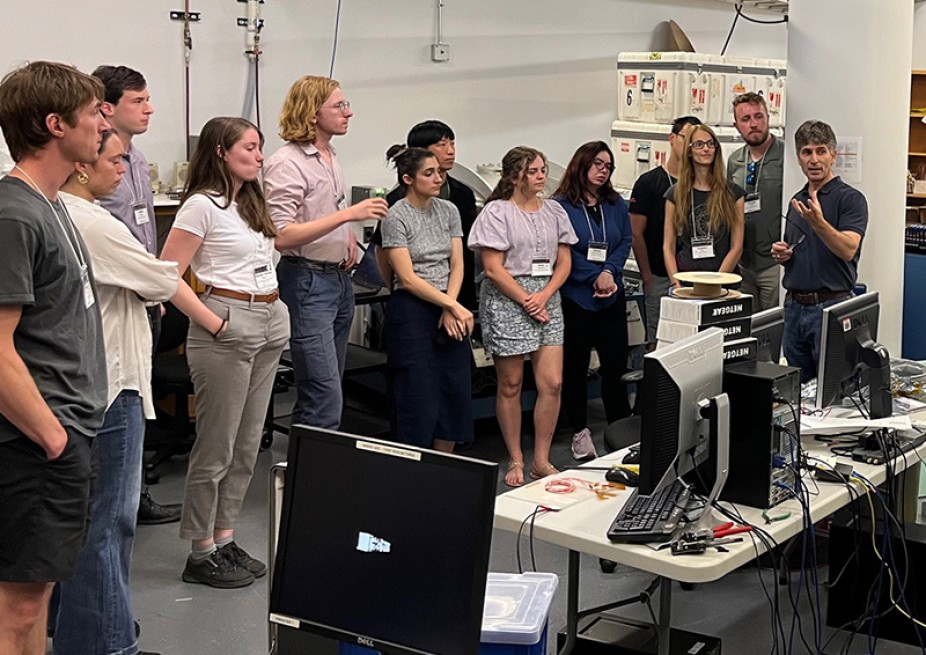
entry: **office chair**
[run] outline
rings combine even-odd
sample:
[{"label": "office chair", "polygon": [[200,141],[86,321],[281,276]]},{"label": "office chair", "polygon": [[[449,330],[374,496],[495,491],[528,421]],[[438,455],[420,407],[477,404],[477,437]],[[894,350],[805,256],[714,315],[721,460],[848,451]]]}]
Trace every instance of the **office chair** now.
[{"label": "office chair", "polygon": [[179,349],[185,342],[190,320],[169,302],[164,304],[166,312],[162,317],[161,330],[152,367],[152,396],[155,401],[172,396],[174,400],[173,416],[156,405],[156,420],[146,422],[145,449],[155,451],[153,456],[145,463],[145,484],[156,484],[160,477],[158,467],[175,455],[188,452],[195,433],[195,425],[190,418],[188,400],[194,392],[190,372],[185,353]]}]

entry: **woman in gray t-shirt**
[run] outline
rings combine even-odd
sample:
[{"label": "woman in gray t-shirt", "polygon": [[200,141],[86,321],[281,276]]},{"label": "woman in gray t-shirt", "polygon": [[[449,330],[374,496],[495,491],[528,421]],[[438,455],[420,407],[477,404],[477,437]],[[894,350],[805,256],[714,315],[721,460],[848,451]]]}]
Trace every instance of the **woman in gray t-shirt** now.
[{"label": "woman in gray t-shirt", "polygon": [[427,150],[394,145],[386,154],[395,164],[400,184],[406,188],[406,197],[391,207],[382,225],[383,247],[396,279],[386,314],[387,363],[390,371],[395,409],[394,427],[396,439],[403,442],[450,452],[456,443],[473,441],[473,426],[470,397],[471,381],[469,335],[473,325],[473,314],[457,301],[463,278],[462,228],[459,212],[453,204],[438,198],[443,180],[436,157]]}]

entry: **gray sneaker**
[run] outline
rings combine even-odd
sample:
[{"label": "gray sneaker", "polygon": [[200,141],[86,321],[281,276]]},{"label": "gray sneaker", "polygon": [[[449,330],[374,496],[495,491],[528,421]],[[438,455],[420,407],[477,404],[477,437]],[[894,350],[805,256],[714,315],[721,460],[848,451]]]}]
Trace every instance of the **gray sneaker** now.
[{"label": "gray sneaker", "polygon": [[592,439],[590,430],[586,428],[574,435],[571,448],[574,459],[581,460],[593,459],[599,457]]}]

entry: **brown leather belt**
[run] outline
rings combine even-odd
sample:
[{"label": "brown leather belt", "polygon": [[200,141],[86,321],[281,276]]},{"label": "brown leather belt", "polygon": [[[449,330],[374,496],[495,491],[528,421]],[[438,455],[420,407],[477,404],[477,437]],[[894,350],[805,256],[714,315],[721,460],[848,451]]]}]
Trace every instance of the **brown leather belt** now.
[{"label": "brown leather belt", "polygon": [[275,302],[279,297],[279,291],[275,290],[268,294],[251,294],[210,286],[206,286],[206,294],[230,298],[238,300],[251,302],[270,303]]},{"label": "brown leather belt", "polygon": [[803,305],[814,305],[831,300],[851,296],[851,291],[830,291],[808,292],[791,291],[790,294],[793,301]]}]

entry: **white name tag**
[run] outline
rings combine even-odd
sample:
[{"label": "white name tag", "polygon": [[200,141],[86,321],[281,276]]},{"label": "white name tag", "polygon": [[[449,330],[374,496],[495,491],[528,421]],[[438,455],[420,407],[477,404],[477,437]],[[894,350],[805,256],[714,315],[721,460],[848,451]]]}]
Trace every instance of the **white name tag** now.
[{"label": "white name tag", "polygon": [[588,245],[587,258],[589,262],[601,263],[606,261],[607,257],[607,242],[589,241]]},{"label": "white name tag", "polygon": [[148,223],[150,219],[146,205],[137,205],[133,207],[134,218],[137,225],[144,225]]},{"label": "white name tag", "polygon": [[88,309],[95,304],[95,298],[91,282],[90,280],[88,267],[85,265],[81,267],[80,273],[84,299],[85,309]]},{"label": "white name tag", "polygon": [[745,213],[753,213],[761,211],[761,200],[759,194],[754,192],[746,195],[745,198],[744,209]]},{"label": "white name tag", "polygon": [[277,282],[275,271],[270,263],[254,268],[255,280],[256,284],[259,289],[266,289],[272,286],[276,286]]},{"label": "white name tag", "polygon": [[705,259],[714,257],[714,248],[712,240],[705,241],[693,240],[692,243],[692,255],[693,259]]},{"label": "white name tag", "polygon": [[532,263],[531,277],[548,277],[552,275],[552,262],[548,259],[535,259]]}]

